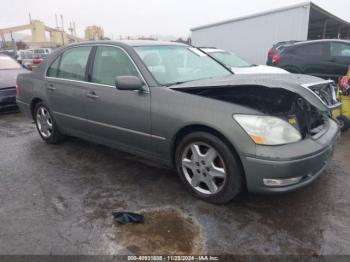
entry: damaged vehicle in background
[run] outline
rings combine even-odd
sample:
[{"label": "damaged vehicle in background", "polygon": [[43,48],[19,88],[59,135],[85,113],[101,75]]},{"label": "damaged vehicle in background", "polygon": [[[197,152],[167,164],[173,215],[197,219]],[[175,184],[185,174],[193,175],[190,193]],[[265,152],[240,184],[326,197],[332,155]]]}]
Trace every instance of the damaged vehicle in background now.
[{"label": "damaged vehicle in background", "polygon": [[22,111],[34,119],[40,136],[48,143],[59,143],[68,135],[82,138],[155,160],[175,168],[187,189],[198,198],[213,203],[224,203],[230,201],[240,192],[245,189],[251,192],[268,193],[286,192],[308,185],[320,176],[332,154],[339,132],[339,126],[330,116],[330,109],[337,106],[332,82],[309,76],[290,74],[276,74],[236,75],[200,50],[183,44],[153,41],[97,41],[70,45],[57,51],[47,58],[32,73],[19,75],[17,101]]}]

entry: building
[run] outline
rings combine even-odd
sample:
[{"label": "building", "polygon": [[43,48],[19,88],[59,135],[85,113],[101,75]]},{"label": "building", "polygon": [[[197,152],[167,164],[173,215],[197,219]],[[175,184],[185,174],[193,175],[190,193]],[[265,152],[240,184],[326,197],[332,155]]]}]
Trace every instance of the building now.
[{"label": "building", "polygon": [[350,39],[350,23],[343,20],[333,15],[311,2],[304,3],[247,16],[193,28],[191,36],[193,45],[204,47],[215,47],[231,51],[236,53],[251,63],[261,64],[265,64],[268,50],[276,43],[281,41],[296,40],[307,40],[333,38]]},{"label": "building", "polygon": [[[71,42],[81,41],[81,39],[75,35],[68,34],[64,30],[47,26],[42,21],[36,20],[30,20],[30,23],[22,25],[5,28],[0,28],[0,32],[1,44],[0,46],[4,46],[4,47],[8,46],[6,39],[9,36],[13,35],[18,32],[26,31],[30,31],[30,35],[29,35],[21,40],[27,44],[30,48],[45,47],[54,47],[63,45],[67,44]],[[49,32],[49,38],[45,35]],[[15,41],[18,39],[14,39]]]},{"label": "building", "polygon": [[87,26],[85,30],[85,40],[99,40],[104,39],[104,32],[103,28],[102,28],[98,26]]}]

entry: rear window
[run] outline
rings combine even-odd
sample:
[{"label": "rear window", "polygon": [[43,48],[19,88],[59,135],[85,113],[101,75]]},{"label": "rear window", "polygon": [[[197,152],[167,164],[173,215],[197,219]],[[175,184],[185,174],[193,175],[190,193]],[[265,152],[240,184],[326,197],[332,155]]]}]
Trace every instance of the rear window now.
[{"label": "rear window", "polygon": [[321,43],[317,43],[317,44],[304,45],[296,48],[294,52],[298,55],[307,56],[319,56],[326,55],[325,48],[326,47],[325,44]]},{"label": "rear window", "polygon": [[349,57],[350,57],[350,46],[349,44],[341,43],[331,43],[331,56]]},{"label": "rear window", "polygon": [[73,48],[69,50],[66,51],[62,56],[59,68],[58,77],[61,78],[76,80],[84,80],[86,66],[88,59],[90,53],[91,47],[80,47],[76,48]]},{"label": "rear window", "polygon": [[58,75],[58,70],[60,59],[62,57],[58,57],[50,66],[47,71],[47,76],[50,77],[57,77]]},{"label": "rear window", "polygon": [[11,58],[7,56],[0,56],[0,70],[9,69],[18,69],[22,67],[16,62],[16,61]]},{"label": "rear window", "polygon": [[47,76],[60,78],[72,80],[76,80],[83,81],[85,77],[85,71],[88,59],[90,53],[91,47],[75,47],[77,48],[72,48],[66,51],[50,65],[47,72]]}]

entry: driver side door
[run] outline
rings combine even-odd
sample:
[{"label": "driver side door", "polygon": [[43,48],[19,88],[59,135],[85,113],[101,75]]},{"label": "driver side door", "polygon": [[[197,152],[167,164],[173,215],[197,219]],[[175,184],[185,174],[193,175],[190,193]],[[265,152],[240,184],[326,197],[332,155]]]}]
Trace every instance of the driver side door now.
[{"label": "driver side door", "polygon": [[115,78],[118,76],[136,76],[142,78],[136,66],[128,54],[121,47],[115,46],[101,46],[96,47],[95,53],[89,74],[89,85],[87,109],[87,114],[89,121],[89,128],[91,135],[104,144],[112,144],[124,150],[133,152],[138,151],[143,153],[151,151],[151,130],[150,109],[151,97],[149,92],[134,91],[126,90],[118,90],[115,85]]}]

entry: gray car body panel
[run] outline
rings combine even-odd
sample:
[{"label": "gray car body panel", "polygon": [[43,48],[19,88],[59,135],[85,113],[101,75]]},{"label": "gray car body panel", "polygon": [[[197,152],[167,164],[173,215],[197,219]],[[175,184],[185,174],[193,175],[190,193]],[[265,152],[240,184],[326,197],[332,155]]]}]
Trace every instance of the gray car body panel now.
[{"label": "gray car body panel", "polygon": [[[296,143],[279,146],[257,146],[233,118],[233,114],[263,114],[259,111],[243,106],[180,91],[195,88],[213,88],[222,87],[233,88],[237,86],[254,85],[272,88],[283,88],[300,95],[321,111],[329,110],[311,91],[300,85],[323,81],[318,78],[302,75],[283,74],[269,75],[234,75],[220,79],[202,80],[169,87],[159,86],[155,80],[132,47],[151,44],[168,45],[173,43],[154,42],[147,43],[141,42],[86,42],[68,46],[58,50],[53,53],[31,73],[19,75],[20,94],[16,101],[22,110],[31,116],[31,105],[35,99],[40,99],[50,107],[53,99],[48,86],[52,81],[56,85],[64,85],[64,95],[67,99],[60,98],[59,104],[60,112],[54,112],[54,117],[63,133],[79,137],[110,146],[135,154],[160,161],[169,166],[173,165],[174,142],[178,133],[189,126],[198,126],[210,128],[224,136],[231,144],[241,161],[248,185],[249,191],[262,192],[266,189],[256,182],[266,175],[278,176],[278,163],[294,161],[309,166],[320,158],[320,153],[325,151],[329,154],[329,144],[333,144],[339,133],[339,128],[331,120],[325,145],[315,139],[307,138]],[[138,68],[147,85],[147,92],[122,91],[110,86],[99,87],[92,83],[46,78],[46,71],[49,65],[63,52],[69,48],[86,45],[107,45],[116,46],[125,50]],[[85,95],[93,89],[102,99],[101,104],[94,108],[94,101],[89,100]],[[263,162],[268,166],[271,161],[274,163],[269,171],[259,172],[253,160]],[[290,176],[289,172],[282,171],[281,175]],[[99,111],[92,114],[89,108]],[[113,112],[118,111],[113,119]],[[116,106],[113,111],[113,100]],[[314,161],[308,162],[311,157]],[[291,190],[287,188],[281,191]]]},{"label": "gray car body panel", "polygon": [[322,111],[327,111],[330,109],[323,104],[319,98],[308,88],[302,87],[302,85],[314,83],[326,82],[319,78],[311,76],[298,74],[251,74],[247,76],[245,75],[234,75],[226,77],[219,79],[213,79],[201,80],[189,82],[170,87],[174,89],[193,88],[210,88],[229,87],[233,88],[236,86],[262,86],[270,88],[282,88],[297,94],[304,98],[311,104],[317,108]]}]

